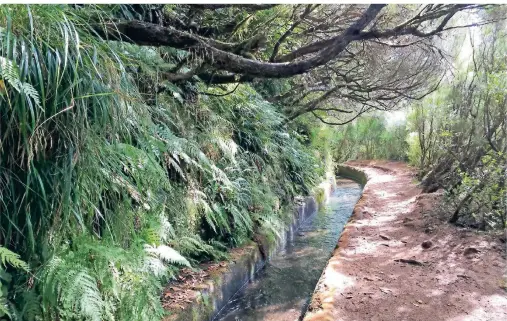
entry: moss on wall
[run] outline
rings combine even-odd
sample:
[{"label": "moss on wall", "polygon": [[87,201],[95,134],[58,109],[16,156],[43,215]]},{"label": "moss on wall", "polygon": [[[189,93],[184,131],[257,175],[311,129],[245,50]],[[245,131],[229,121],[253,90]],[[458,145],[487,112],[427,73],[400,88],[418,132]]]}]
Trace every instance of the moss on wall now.
[{"label": "moss on wall", "polygon": [[367,176],[364,172],[350,166],[344,165],[338,165],[336,174],[339,176],[346,178],[351,179],[355,181],[363,186],[366,185],[367,181]]}]

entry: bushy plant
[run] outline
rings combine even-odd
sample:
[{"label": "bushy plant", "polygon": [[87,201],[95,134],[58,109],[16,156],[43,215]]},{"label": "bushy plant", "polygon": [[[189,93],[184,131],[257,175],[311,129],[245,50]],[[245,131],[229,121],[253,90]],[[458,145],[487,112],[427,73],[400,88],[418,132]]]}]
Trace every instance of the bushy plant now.
[{"label": "bushy plant", "polygon": [[499,151],[498,153],[490,152],[489,154],[482,157],[479,165],[471,171],[459,171],[461,183],[447,193],[447,202],[451,203],[454,211],[450,221],[456,223],[460,222],[470,226],[474,226],[483,230],[490,229],[501,229],[506,226],[507,218],[507,190],[505,186],[507,157]]},{"label": "bushy plant", "polygon": [[372,115],[370,116],[365,116],[343,127],[335,129],[336,133],[333,140],[333,151],[335,159],[340,162],[358,159],[375,159],[398,160],[406,160],[407,156],[408,145],[406,141],[407,137],[406,123],[387,125],[386,120],[378,115]]},{"label": "bushy plant", "polygon": [[[227,248],[243,244],[257,232],[273,237],[283,228],[284,210],[296,194],[308,194],[318,181],[316,159],[294,129],[285,125],[283,115],[248,85],[239,85],[233,93],[221,96],[222,89],[209,87],[198,79],[181,83],[162,82],[158,76],[161,69],[178,64],[188,54],[171,48],[140,47],[122,42],[105,41],[95,35],[95,26],[89,23],[88,13],[113,14],[122,7],[89,7],[77,9],[66,6],[2,6],[0,22],[0,168],[0,242],[15,250],[30,265],[33,277],[14,271],[7,295],[2,287],[0,312],[14,318],[32,320],[78,319],[83,320],[158,320],[164,315],[159,298],[163,285],[177,274],[179,267],[195,265],[202,260],[225,259]],[[14,263],[13,256],[0,247],[2,259]]]}]

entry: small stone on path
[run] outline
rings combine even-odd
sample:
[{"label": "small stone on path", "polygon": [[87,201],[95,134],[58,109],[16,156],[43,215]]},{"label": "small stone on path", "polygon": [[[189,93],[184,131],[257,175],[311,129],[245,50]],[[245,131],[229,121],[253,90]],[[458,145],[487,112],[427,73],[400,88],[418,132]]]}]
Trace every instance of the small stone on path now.
[{"label": "small stone on path", "polygon": [[402,263],[405,263],[413,265],[421,266],[425,265],[423,263],[416,260],[410,259],[398,259],[394,260],[394,261]]},{"label": "small stone on path", "polygon": [[470,255],[479,253],[480,251],[473,247],[468,247],[468,248],[464,250],[463,254],[466,256],[469,256]]},{"label": "small stone on path", "polygon": [[434,227],[427,227],[424,232],[427,234],[430,234],[434,232]]},{"label": "small stone on path", "polygon": [[432,247],[433,245],[432,241],[428,240],[427,240],[423,242],[422,242],[421,246],[425,249],[428,249]]}]

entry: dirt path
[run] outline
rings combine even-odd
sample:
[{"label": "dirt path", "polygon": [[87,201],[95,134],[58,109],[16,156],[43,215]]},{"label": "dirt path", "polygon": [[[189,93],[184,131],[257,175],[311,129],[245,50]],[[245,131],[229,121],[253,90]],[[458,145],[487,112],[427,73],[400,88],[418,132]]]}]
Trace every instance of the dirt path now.
[{"label": "dirt path", "polygon": [[[422,194],[415,184],[413,171],[401,163],[374,162],[353,162],[349,164],[363,170],[369,177],[363,196],[354,209],[353,219],[344,230],[336,250],[321,278],[305,321],[330,320],[453,320],[507,320],[507,292],[502,288],[506,285],[502,274],[506,272],[505,247],[497,238],[451,226],[425,214],[430,209],[439,204],[439,194]],[[422,246],[424,241],[430,247],[426,249]],[[410,260],[405,263],[395,260]]]}]

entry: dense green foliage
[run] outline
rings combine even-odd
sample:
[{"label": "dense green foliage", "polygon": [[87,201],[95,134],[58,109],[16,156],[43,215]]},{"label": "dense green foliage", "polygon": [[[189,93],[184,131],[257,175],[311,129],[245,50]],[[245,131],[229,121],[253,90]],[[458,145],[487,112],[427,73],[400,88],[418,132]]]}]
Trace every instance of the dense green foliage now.
[{"label": "dense green foliage", "polygon": [[336,128],[332,139],[334,156],[337,161],[341,162],[353,159],[376,159],[399,160],[405,160],[407,156],[406,152],[408,147],[406,141],[407,132],[405,123],[395,124],[388,126],[384,118],[379,116],[365,116],[352,123],[345,126]]},{"label": "dense green foliage", "polygon": [[[32,320],[80,319],[99,320],[155,320],[163,315],[159,295],[162,285],[177,272],[178,266],[189,266],[203,260],[224,258],[227,247],[241,245],[258,232],[274,238],[284,219],[284,208],[296,194],[308,194],[323,173],[318,159],[310,152],[307,139],[283,124],[283,116],[248,85],[240,85],[232,95],[220,96],[221,90],[207,87],[201,81],[178,86],[158,78],[160,68],[171,60],[175,65],[189,53],[167,48],[140,47],[123,43],[102,41],[95,37],[85,19],[66,6],[1,6],[0,23],[0,107],[0,169],[0,244],[2,267],[1,318]],[[13,250],[32,267],[30,274],[22,271],[27,267],[6,247]],[[214,92],[218,95],[191,96],[196,91]],[[3,275],[5,271],[17,274],[14,280]]]},{"label": "dense green foliage", "polygon": [[[442,67],[431,38],[459,11],[478,9],[476,5],[409,6],[239,5],[44,5],[1,5],[0,16],[0,320],[160,320],[166,313],[160,303],[161,288],[184,267],[195,267],[200,262],[227,258],[228,249],[247,243],[260,233],[272,241],[283,227],[295,195],[323,194],[315,187],[338,160],[379,158],[410,161],[430,176],[445,167],[449,204],[456,204],[458,215],[465,208],[491,226],[505,225],[505,67],[505,43],[481,52],[483,64],[474,64],[474,80],[467,79],[468,71],[415,106],[407,124],[388,125],[379,114],[365,114],[375,110],[393,110],[408,98],[417,98],[431,90]],[[399,35],[418,44],[395,47],[386,42]],[[414,15],[408,20],[397,12]]]},{"label": "dense green foliage", "polygon": [[414,105],[409,116],[409,125],[413,134],[410,138],[409,161],[420,168],[423,185],[428,192],[440,188],[446,189],[447,208],[443,209],[451,222],[470,225],[485,229],[506,227],[507,211],[507,191],[505,186],[507,159],[507,89],[505,56],[507,52],[505,26],[502,22],[479,30],[478,34],[479,42],[475,44],[471,61],[467,61],[452,81],[442,85],[437,92]]},{"label": "dense green foliage", "polygon": [[28,271],[28,267],[27,263],[21,260],[18,254],[11,251],[4,247],[0,246],[0,318],[7,317],[12,317],[12,308],[11,304],[8,300],[9,290],[12,280],[12,274],[7,272],[6,269],[9,266],[15,269],[21,270]]}]

